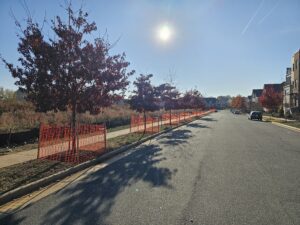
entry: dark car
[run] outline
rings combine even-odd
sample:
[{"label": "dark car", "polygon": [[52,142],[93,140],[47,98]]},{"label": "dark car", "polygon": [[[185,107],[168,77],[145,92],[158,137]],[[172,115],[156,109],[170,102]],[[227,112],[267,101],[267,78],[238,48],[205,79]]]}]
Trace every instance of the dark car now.
[{"label": "dark car", "polygon": [[235,109],[231,112],[234,114],[241,114],[241,111],[236,109]]},{"label": "dark car", "polygon": [[251,111],[249,115],[249,119],[252,120],[258,120],[262,121],[262,112],[258,111]]}]

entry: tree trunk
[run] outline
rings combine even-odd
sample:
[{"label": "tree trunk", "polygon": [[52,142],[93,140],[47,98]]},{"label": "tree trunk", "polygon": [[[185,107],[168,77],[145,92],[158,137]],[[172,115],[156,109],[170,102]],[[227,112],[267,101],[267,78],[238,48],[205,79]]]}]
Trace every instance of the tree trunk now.
[{"label": "tree trunk", "polygon": [[77,137],[76,120],[76,103],[74,103],[72,109],[71,126],[71,149],[69,149],[69,151],[70,157],[72,161],[76,159],[75,158],[77,151],[77,147],[76,143]]},{"label": "tree trunk", "polygon": [[10,128],[9,132],[9,136],[7,140],[7,146],[10,147],[11,140],[12,132],[12,128]]},{"label": "tree trunk", "polygon": [[144,134],[146,131],[146,111],[144,109],[143,113],[144,119]]},{"label": "tree trunk", "polygon": [[169,118],[170,122],[170,126],[172,126],[172,121],[171,117],[172,113],[171,115],[171,109],[169,110],[169,114],[170,120]]}]

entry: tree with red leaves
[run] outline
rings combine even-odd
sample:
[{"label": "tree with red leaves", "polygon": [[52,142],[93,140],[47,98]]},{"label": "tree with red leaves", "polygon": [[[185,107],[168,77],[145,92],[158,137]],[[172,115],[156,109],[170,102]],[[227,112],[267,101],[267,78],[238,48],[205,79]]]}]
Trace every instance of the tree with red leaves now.
[{"label": "tree with red leaves", "polygon": [[194,89],[190,91],[192,96],[192,98],[190,104],[190,108],[195,109],[202,109],[206,106],[205,105],[202,94],[198,91],[198,90]]},{"label": "tree with red leaves", "polygon": [[182,97],[180,98],[179,102],[179,108],[184,109],[201,109],[205,107],[204,100],[203,102],[203,97],[199,91],[195,89],[191,89],[193,90],[186,91]]},{"label": "tree with red leaves", "polygon": [[144,117],[144,128],[146,131],[146,112],[151,112],[159,109],[157,94],[157,92],[154,87],[151,83],[151,78],[154,76],[151,74],[146,75],[140,74],[140,75],[133,83],[136,88],[133,92],[133,94],[130,99],[129,104],[130,102],[130,107],[140,113],[143,113]]},{"label": "tree with red leaves", "polygon": [[276,92],[273,87],[266,87],[263,91],[262,95],[260,96],[259,101],[262,107],[266,108],[266,109],[274,111],[276,110],[281,106],[283,101],[283,97],[282,92]]},{"label": "tree with red leaves", "polygon": [[164,83],[160,85],[156,87],[155,87],[159,101],[163,104],[164,109],[167,111],[169,111],[169,115],[170,125],[171,123],[171,118],[172,110],[176,109],[178,106],[178,99],[180,95],[179,91],[177,90],[175,86],[174,86],[170,83]]},{"label": "tree with red leaves", "polygon": [[236,109],[245,110],[246,108],[246,102],[245,98],[240,95],[236,95],[238,96],[232,98],[231,105],[231,107]]},{"label": "tree with red leaves", "polygon": [[89,111],[92,113],[98,113],[102,107],[108,106],[116,99],[120,97],[129,83],[127,78],[135,71],[127,72],[126,69],[130,64],[125,60],[125,54],[114,55],[110,55],[109,52],[111,45],[102,38],[97,38],[91,42],[85,38],[97,29],[95,22],[90,23],[87,19],[88,15],[81,9],[74,13],[70,3],[66,8],[68,19],[66,23],[58,16],[52,22],[51,28],[54,34],[54,38],[47,38],[43,35],[42,26],[34,22],[29,16],[25,30],[16,20],[16,25],[22,31],[18,35],[19,40],[18,51],[21,54],[18,60],[20,64],[16,66],[1,58],[11,73],[13,77],[17,79],[16,84],[25,93],[27,97],[35,106],[37,111],[45,112],[51,110],[57,111],[58,110],[64,111],[69,109],[73,112],[71,122],[73,133],[75,139],[76,121],[76,114],[82,112]]}]

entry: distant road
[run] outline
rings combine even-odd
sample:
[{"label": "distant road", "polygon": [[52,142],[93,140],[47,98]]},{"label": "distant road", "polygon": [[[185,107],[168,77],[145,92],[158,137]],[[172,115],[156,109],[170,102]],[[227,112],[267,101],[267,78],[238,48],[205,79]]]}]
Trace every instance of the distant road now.
[{"label": "distant road", "polygon": [[222,111],[210,115],[149,142],[139,147],[135,151],[104,168],[31,205],[0,222],[2,224],[82,224],[133,225],[155,224],[164,225],[174,224],[178,225],[187,224],[217,225],[221,224],[282,225],[300,225],[300,134],[268,123],[247,120],[245,115],[234,115],[227,111]]}]

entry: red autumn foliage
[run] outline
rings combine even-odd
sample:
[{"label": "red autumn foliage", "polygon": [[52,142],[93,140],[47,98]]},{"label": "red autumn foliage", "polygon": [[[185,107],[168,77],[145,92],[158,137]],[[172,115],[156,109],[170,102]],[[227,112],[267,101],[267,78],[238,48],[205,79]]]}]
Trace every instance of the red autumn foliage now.
[{"label": "red autumn foliage", "polygon": [[178,108],[178,99],[180,95],[179,91],[176,88],[176,87],[169,83],[164,83],[160,85],[156,87],[155,86],[156,93],[158,97],[160,104],[161,102],[165,110],[169,110],[171,113],[171,110]]},{"label": "red autumn foliage", "polygon": [[159,109],[157,94],[155,88],[151,83],[151,78],[154,76],[151,74],[146,75],[140,74],[140,75],[133,83],[135,87],[135,90],[134,90],[130,100],[130,105],[131,109],[135,110],[140,113],[143,113],[144,121],[144,133],[146,130],[146,112],[152,112]]},{"label": "red autumn foliage", "polygon": [[178,108],[181,109],[202,109],[206,106],[205,105],[202,94],[197,90],[196,89],[192,89],[190,90],[185,92],[184,94],[179,100]]},{"label": "red autumn foliage", "polygon": [[97,30],[95,22],[88,22],[88,14],[80,9],[74,12],[70,4],[66,9],[68,19],[65,23],[58,15],[52,22],[51,30],[53,31],[54,38],[47,38],[48,34],[44,36],[42,26],[28,18],[25,30],[17,21],[16,23],[21,32],[18,36],[19,40],[18,52],[20,53],[19,61],[20,65],[13,65],[2,58],[13,77],[17,79],[16,84],[19,88],[34,105],[36,110],[40,112],[72,110],[72,127],[75,127],[76,121],[76,114],[88,111],[95,114],[99,113],[102,107],[110,106],[114,100],[119,99],[122,94],[129,83],[128,78],[134,71],[127,72],[126,70],[130,63],[125,60],[125,54],[111,55],[109,51],[111,47],[109,43],[102,38],[97,38],[92,41],[87,37]]},{"label": "red autumn foliage", "polygon": [[259,99],[259,101],[262,107],[264,107],[270,110],[274,110],[278,109],[281,104],[282,106],[283,96],[281,92],[276,92],[273,87],[268,87],[264,89],[262,94]]},{"label": "red autumn foliage", "polygon": [[231,107],[236,109],[245,110],[246,108],[246,103],[245,98],[240,95],[236,95],[238,96],[232,98],[231,105]]}]

